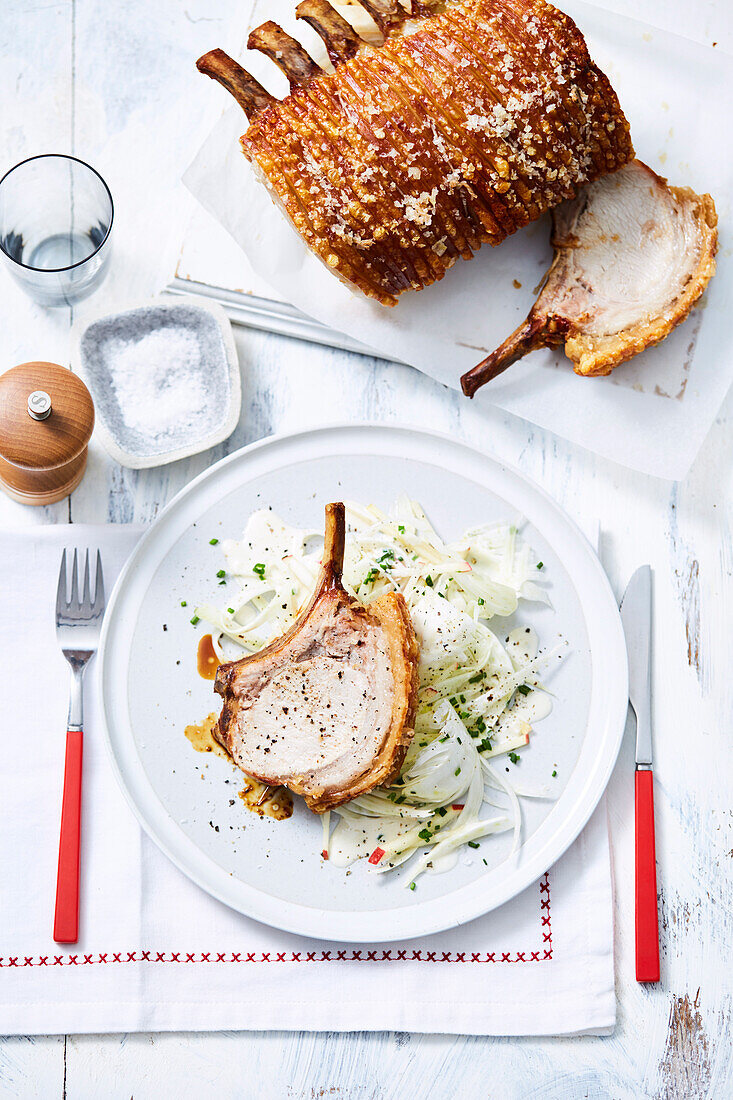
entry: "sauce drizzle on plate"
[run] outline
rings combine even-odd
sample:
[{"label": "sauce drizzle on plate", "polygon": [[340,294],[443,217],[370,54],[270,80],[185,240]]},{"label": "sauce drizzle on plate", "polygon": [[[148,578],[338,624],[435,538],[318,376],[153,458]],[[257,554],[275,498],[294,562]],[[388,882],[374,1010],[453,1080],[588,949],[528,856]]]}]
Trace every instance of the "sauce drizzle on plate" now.
[{"label": "sauce drizzle on plate", "polygon": [[212,634],[205,634],[201,638],[198,644],[197,655],[197,669],[200,676],[205,679],[210,680],[214,680],[219,666],[219,659],[214,649]]},{"label": "sauce drizzle on plate", "polygon": [[213,729],[218,721],[219,714],[212,711],[202,722],[186,726],[184,732],[186,737],[197,752],[207,753],[211,752],[231,762],[231,758],[227,751],[213,736]]},{"label": "sauce drizzle on plate", "polygon": [[[293,799],[291,793],[284,787],[270,787],[244,774],[244,786],[238,795],[246,808],[260,816],[267,816],[277,820],[285,820],[293,814]],[[219,714],[213,711],[202,722],[185,726],[184,734],[196,752],[213,753],[233,764],[233,760],[227,751],[214,737],[213,730],[218,721]]]}]

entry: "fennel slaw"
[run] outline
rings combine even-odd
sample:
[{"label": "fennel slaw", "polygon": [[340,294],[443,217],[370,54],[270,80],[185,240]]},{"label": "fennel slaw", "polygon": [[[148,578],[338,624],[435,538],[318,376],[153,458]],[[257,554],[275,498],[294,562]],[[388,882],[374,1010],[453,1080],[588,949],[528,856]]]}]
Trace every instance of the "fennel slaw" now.
[{"label": "fennel slaw", "polygon": [[[517,628],[500,640],[487,623],[515,613],[520,600],[548,602],[540,581],[541,567],[513,524],[502,522],[471,527],[456,542],[444,543],[418,504],[402,494],[386,514],[375,506],[346,502],[348,528],[343,578],[344,587],[364,605],[388,589],[403,593],[420,643],[420,687],[414,737],[397,780],[331,811],[341,819],[332,834],[329,814],[324,815],[324,852],[328,856],[336,839],[350,833],[359,843],[343,845],[354,857],[365,856],[375,872],[391,871],[426,849],[410,868],[409,887],[427,868],[446,864],[463,846],[477,847],[479,838],[512,830],[512,856],[521,842],[521,797],[551,797],[547,788],[531,792],[512,782],[494,765],[497,757],[511,758],[528,743],[533,722],[549,713],[549,699],[540,686],[540,672],[560,650],[538,654],[537,636],[531,627]],[[318,575],[323,540],[320,531],[291,528],[269,509],[252,514],[241,539],[222,542],[227,575],[239,588],[224,610],[208,604],[197,607],[195,614],[215,627],[214,645],[220,660],[232,660],[231,644],[254,653],[289,627],[312,592]]]}]

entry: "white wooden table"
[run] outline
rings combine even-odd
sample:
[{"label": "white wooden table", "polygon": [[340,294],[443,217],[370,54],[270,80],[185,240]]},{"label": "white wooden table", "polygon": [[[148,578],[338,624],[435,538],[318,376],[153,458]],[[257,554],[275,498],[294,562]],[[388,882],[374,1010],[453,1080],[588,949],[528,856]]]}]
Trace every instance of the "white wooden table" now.
[{"label": "white wooden table", "polygon": [[[615,1035],[603,1038],[505,1040],[386,1033],[330,1034],[241,1033],[88,1036],[0,1039],[0,1097],[156,1098],[195,1096],[286,1098],[499,1097],[725,1098],[733,1095],[730,974],[731,884],[730,740],[733,705],[731,654],[733,543],[731,539],[732,399],[724,406],[687,480],[675,486],[613,466],[501,413],[480,413],[461,398],[410,369],[242,329],[236,333],[245,393],[242,420],[230,440],[216,450],[156,471],[121,470],[93,443],[86,478],[70,500],[37,511],[0,499],[0,523],[150,522],[180,486],[223,454],[270,433],[341,419],[410,422],[453,433],[516,464],[578,518],[602,522],[601,555],[618,596],[635,565],[649,560],[655,568],[655,662],[657,817],[663,981],[656,987],[638,987],[633,978],[633,929],[629,909],[633,886],[633,730],[630,726],[609,791],[617,893],[617,983],[619,1018]],[[105,309],[117,309],[161,289],[172,273],[190,205],[179,176],[221,108],[221,99],[195,73],[192,59],[215,44],[239,52],[242,24],[234,0],[119,0],[114,6],[97,0],[2,0],[0,7],[0,102],[3,108],[0,171],[33,152],[71,151],[93,163],[107,179],[117,202],[113,270],[101,291],[74,311],[46,312],[32,304],[2,276],[2,369],[30,359],[46,359],[72,365],[70,324]],[[651,0],[617,0],[607,5],[731,50],[733,42],[726,0],[661,5]]]}]

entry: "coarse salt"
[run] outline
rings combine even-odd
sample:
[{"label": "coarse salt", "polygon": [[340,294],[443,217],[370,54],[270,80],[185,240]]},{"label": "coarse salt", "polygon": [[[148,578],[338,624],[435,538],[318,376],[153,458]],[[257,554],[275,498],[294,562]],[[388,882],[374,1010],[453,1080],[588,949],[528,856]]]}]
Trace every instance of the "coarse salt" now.
[{"label": "coarse salt", "polygon": [[110,340],[107,350],[111,383],[126,427],[151,441],[173,436],[187,437],[200,431],[208,418],[207,393],[201,373],[201,351],[198,337],[188,328],[167,326],[130,340],[117,337]]}]

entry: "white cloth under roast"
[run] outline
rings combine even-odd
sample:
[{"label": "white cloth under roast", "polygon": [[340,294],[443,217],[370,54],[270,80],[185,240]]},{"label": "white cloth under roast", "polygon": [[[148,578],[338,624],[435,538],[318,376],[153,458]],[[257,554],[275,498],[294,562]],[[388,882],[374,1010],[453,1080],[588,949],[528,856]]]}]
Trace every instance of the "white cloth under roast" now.
[{"label": "white cloth under roast", "polygon": [[56,644],[53,617],[59,560],[64,546],[101,547],[108,590],[140,534],[139,527],[61,525],[0,534],[0,574],[4,580],[0,646],[5,657],[2,692],[3,744],[0,759],[0,1032],[21,1034],[224,1029],[388,1030],[509,1035],[543,1035],[609,1031],[615,1023],[612,893],[606,808],[603,802],[576,843],[543,878],[498,911],[450,932],[394,944],[351,945],[306,939],[269,928],[232,911],[203,892],[172,865],[139,826],[117,786],[105,746],[94,665],[89,668],[86,685],[80,941],[74,946],[55,945],[52,931],[68,685],[67,666]]}]

